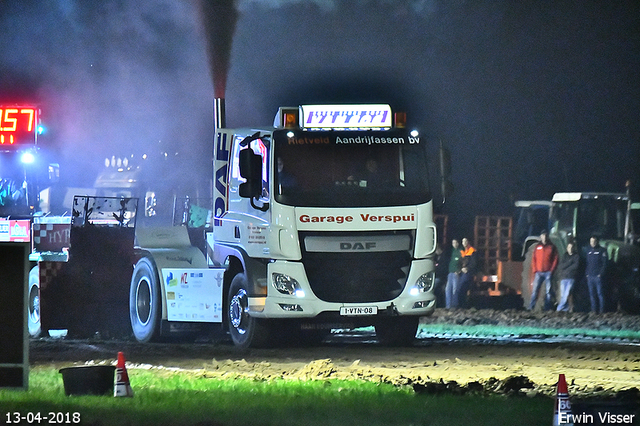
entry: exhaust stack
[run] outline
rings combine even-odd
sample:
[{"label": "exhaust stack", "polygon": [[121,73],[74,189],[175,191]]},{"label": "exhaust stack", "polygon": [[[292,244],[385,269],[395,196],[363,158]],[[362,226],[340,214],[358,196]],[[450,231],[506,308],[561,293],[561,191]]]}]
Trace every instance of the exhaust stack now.
[{"label": "exhaust stack", "polygon": [[214,98],[213,110],[214,116],[214,135],[218,129],[226,127],[225,101],[225,98]]}]

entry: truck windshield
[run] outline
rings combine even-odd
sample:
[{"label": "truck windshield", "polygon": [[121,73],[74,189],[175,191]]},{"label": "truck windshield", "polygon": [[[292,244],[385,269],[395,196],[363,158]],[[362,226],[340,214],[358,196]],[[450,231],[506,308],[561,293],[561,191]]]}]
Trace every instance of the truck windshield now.
[{"label": "truck windshield", "polygon": [[414,205],[430,201],[425,144],[417,137],[411,137],[405,129],[386,131],[326,131],[276,130],[273,135],[273,143],[276,166],[274,186],[275,199],[282,204],[311,207],[364,207]]},{"label": "truck windshield", "polygon": [[601,195],[593,198],[584,198],[576,202],[562,202],[554,204],[554,218],[557,222],[559,231],[571,233],[573,229],[574,219],[576,222],[576,230],[578,239],[582,242],[587,241],[593,235],[605,240],[622,240],[624,236],[624,231],[627,202],[621,197]]}]

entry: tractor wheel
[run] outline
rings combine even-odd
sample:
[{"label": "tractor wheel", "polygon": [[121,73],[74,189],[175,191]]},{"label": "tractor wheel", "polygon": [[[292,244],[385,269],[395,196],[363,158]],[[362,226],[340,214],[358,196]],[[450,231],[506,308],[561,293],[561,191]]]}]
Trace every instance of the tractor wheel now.
[{"label": "tractor wheel", "polygon": [[[523,305],[526,310],[530,306],[532,288],[531,285],[533,279],[533,275],[531,272],[531,264],[532,260],[533,252],[535,248],[535,244],[528,247],[526,252],[523,263],[522,279],[521,288],[521,294],[523,301]],[[538,301],[536,304],[536,310],[540,309],[541,304]]]},{"label": "tractor wheel", "polygon": [[626,313],[634,315],[640,314],[640,274],[637,272],[633,272],[625,279],[621,281],[619,291],[619,305],[621,310]]}]

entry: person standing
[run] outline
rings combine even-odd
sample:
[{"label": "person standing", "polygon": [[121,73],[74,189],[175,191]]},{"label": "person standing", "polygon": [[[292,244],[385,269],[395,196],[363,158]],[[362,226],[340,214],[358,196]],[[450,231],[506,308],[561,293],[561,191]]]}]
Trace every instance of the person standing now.
[{"label": "person standing", "polygon": [[446,294],[446,287],[448,271],[448,260],[439,242],[437,243],[434,260],[435,279],[434,290],[436,297],[436,306],[445,306]]},{"label": "person standing", "polygon": [[553,291],[551,279],[552,275],[558,264],[558,256],[556,247],[549,241],[547,231],[542,231],[540,237],[540,241],[536,246],[533,253],[531,265],[534,274],[534,278],[532,284],[532,288],[531,299],[529,305],[529,310],[533,310],[536,304],[541,284],[545,282],[545,299],[544,310],[548,310],[552,308],[553,300]]},{"label": "person standing", "polygon": [[586,259],[586,267],[585,271],[591,304],[591,312],[604,313],[604,304],[603,283],[602,278],[605,272],[607,264],[607,256],[606,249],[599,245],[599,238],[593,235],[590,239],[590,246],[587,252]]},{"label": "person standing", "polygon": [[571,293],[576,278],[580,260],[575,248],[575,245],[572,241],[567,244],[566,252],[562,258],[558,266],[558,270],[560,282],[561,292],[560,301],[557,308],[557,311],[569,311],[568,300]]},{"label": "person standing", "polygon": [[476,272],[477,263],[476,256],[476,252],[475,248],[471,246],[468,238],[462,238],[462,245],[461,276],[460,274],[457,296],[458,303],[460,307],[464,306],[466,299],[466,295],[474,279],[474,276]]},{"label": "person standing", "polygon": [[457,294],[461,269],[462,253],[459,247],[459,243],[457,239],[452,239],[452,249],[448,267],[447,283],[445,289],[445,305],[447,309],[459,307],[458,293]]}]

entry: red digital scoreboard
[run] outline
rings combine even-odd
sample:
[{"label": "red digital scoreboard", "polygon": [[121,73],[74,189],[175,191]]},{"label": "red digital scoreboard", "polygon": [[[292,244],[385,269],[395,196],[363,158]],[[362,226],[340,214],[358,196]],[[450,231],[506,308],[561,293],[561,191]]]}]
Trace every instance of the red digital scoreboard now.
[{"label": "red digital scoreboard", "polygon": [[31,106],[4,106],[0,105],[0,149],[4,148],[17,147],[28,145],[35,145],[37,136],[38,109]]}]

